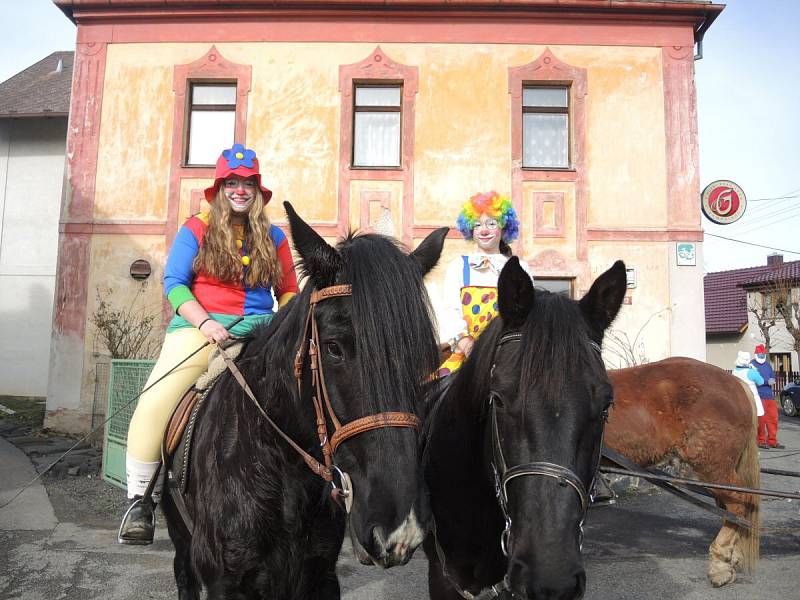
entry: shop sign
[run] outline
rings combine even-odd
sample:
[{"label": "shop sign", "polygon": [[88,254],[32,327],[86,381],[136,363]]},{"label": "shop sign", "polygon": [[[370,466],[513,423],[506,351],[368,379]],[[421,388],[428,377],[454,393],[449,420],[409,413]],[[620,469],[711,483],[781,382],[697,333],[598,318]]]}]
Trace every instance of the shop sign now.
[{"label": "shop sign", "polygon": [[728,180],[717,180],[706,186],[701,195],[701,206],[703,214],[714,223],[722,225],[733,223],[742,217],[746,208],[746,199],[743,189],[733,182]]}]

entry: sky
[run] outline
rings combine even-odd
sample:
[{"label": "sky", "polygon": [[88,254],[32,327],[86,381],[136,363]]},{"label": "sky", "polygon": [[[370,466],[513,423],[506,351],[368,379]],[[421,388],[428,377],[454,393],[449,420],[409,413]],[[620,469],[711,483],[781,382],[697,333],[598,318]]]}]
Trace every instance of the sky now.
[{"label": "sky", "polygon": [[[749,201],[744,216],[734,224],[719,226],[701,217],[706,235],[703,247],[703,268],[709,272],[766,264],[767,254],[782,253],[785,260],[800,260],[800,109],[800,8],[800,0],[731,0],[705,35],[702,59],[695,62],[700,154],[700,190],[717,178],[732,180],[742,187]],[[0,0],[0,22],[8,23],[0,39],[0,82],[6,79],[55,51],[74,49],[76,28],[50,0]],[[739,240],[733,242],[715,236]]]}]

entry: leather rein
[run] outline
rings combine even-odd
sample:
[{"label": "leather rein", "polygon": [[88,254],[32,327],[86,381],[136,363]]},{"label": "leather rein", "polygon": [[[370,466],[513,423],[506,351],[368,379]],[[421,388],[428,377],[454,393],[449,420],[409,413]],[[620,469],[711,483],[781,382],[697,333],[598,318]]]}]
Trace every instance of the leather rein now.
[{"label": "leather rein", "polygon": [[[512,522],[508,510],[507,484],[514,479],[526,476],[541,476],[553,478],[562,486],[568,485],[574,489],[578,496],[581,507],[581,519],[579,524],[580,544],[582,548],[583,536],[583,527],[588,509],[591,502],[591,496],[581,480],[573,471],[564,466],[549,462],[537,461],[508,467],[503,452],[500,440],[495,401],[497,393],[490,389],[488,402],[490,411],[490,421],[493,459],[491,465],[495,482],[495,493],[505,522],[505,526],[500,538],[500,545],[504,556],[508,556],[510,550]],[[434,540],[443,573],[460,596],[468,600],[487,600],[500,597],[506,591],[512,598],[516,597],[506,576],[499,582],[483,589],[477,594],[473,594],[460,586],[447,571],[444,553],[439,543],[434,522]],[[495,347],[490,374],[490,382],[495,370],[497,352],[503,344],[514,342],[522,342],[523,332],[510,332],[501,336]],[[591,490],[599,465],[601,456],[599,450],[589,488]],[[589,341],[599,360],[602,351],[601,347],[593,341]],[[603,432],[608,416],[608,408],[603,413]],[[602,449],[602,434],[599,449]]]},{"label": "leather rein", "polygon": [[[315,313],[316,304],[330,298],[352,296],[351,284],[343,284],[312,290],[301,341],[294,362],[294,373],[300,398],[302,398],[302,374],[307,357],[310,363],[313,390],[312,397],[318,436],[323,457],[322,463],[304,450],[272,420],[258,401],[241,372],[227,353],[220,347],[220,352],[229,370],[270,426],[299,454],[311,471],[332,485],[331,497],[340,504],[344,503],[345,510],[349,513],[353,503],[353,489],[350,477],[335,465],[333,456],[337,448],[348,439],[370,430],[388,427],[412,428],[418,430],[421,422],[415,414],[404,412],[384,412],[366,416],[342,425],[335,413],[326,386],[320,353],[319,333]],[[333,423],[333,435],[329,436],[327,418]],[[339,485],[334,479],[334,474],[339,474]]]}]

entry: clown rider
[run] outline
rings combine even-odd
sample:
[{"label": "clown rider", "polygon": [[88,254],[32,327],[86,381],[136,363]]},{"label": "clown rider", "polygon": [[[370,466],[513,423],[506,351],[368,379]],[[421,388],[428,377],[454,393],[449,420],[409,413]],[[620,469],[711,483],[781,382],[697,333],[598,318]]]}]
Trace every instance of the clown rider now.
[{"label": "clown rider", "polygon": [[[474,195],[464,204],[455,224],[464,238],[475,242],[472,254],[457,257],[448,266],[443,287],[444,295],[440,317],[444,336],[450,346],[452,353],[439,369],[437,375],[444,376],[457,370],[472,350],[475,341],[498,313],[497,285],[500,272],[512,254],[509,246],[519,235],[519,222],[511,201],[506,197],[493,191]],[[525,262],[520,260],[521,267],[533,278]]]},{"label": "clown rider", "polygon": [[141,396],[129,426],[126,462],[128,497],[133,501],[119,529],[118,542],[125,544],[152,544],[155,525],[154,507],[160,495],[161,477],[149,496],[146,492],[151,478],[159,469],[161,441],[167,421],[183,394],[206,369],[213,345],[250,332],[256,325],[270,321],[274,313],[273,295],[281,308],[299,291],[288,241],[282,231],[270,222],[265,208],[273,193],[263,185],[255,151],[235,143],[232,148],[224,150],[217,160],[214,184],[204,191],[210,209],[189,218],[177,233],[168,257],[164,275],[164,290],[175,314],[168,326],[159,358],[146,385],[147,391]]}]

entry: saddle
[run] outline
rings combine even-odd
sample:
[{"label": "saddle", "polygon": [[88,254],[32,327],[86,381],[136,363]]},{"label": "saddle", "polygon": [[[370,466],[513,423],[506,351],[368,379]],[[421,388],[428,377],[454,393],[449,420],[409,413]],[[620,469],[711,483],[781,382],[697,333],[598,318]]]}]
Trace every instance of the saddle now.
[{"label": "saddle", "polygon": [[[173,411],[168,422],[162,442],[162,463],[166,468],[166,482],[171,496],[188,530],[192,533],[193,523],[183,497],[186,491],[189,479],[189,467],[192,448],[193,435],[199,411],[214,383],[226,369],[225,363],[221,355],[215,350],[209,358],[209,369],[184,394]],[[229,346],[225,350],[230,357],[236,359],[244,346],[240,341]]]}]

